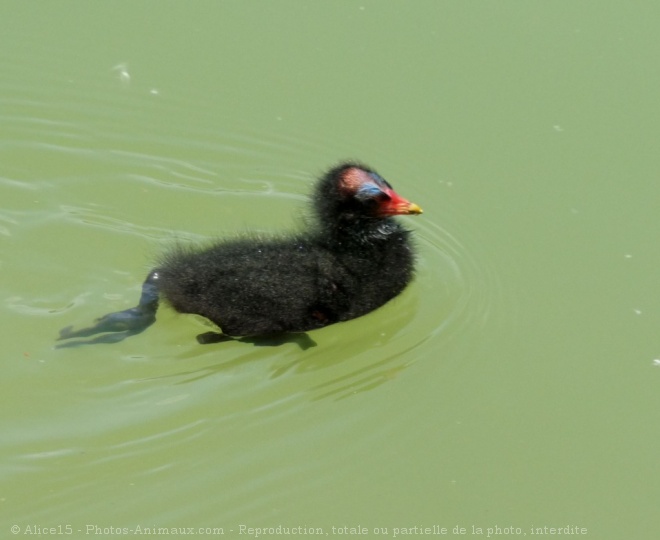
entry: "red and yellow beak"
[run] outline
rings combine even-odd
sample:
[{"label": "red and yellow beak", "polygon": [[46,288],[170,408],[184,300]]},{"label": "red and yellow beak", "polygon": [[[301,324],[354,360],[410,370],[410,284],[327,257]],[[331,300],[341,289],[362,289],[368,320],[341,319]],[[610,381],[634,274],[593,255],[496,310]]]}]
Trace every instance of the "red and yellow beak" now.
[{"label": "red and yellow beak", "polygon": [[411,202],[400,196],[394,190],[388,190],[387,194],[389,195],[390,199],[381,203],[377,213],[381,216],[410,215],[415,215],[422,214],[423,210],[416,204]]}]

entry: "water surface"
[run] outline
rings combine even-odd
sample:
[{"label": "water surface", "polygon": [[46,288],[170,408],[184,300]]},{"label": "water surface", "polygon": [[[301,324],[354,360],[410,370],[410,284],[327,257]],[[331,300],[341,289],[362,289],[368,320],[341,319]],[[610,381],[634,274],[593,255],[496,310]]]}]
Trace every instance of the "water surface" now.
[{"label": "water surface", "polygon": [[[230,538],[252,527],[366,528],[370,537],[396,528],[464,526],[470,535],[508,527],[501,536],[531,535],[535,527],[581,527],[591,539],[654,538],[658,529],[656,453],[660,365],[656,129],[658,117],[655,6],[604,8],[597,2],[532,4],[417,2],[405,8],[378,2],[308,3],[183,3],[70,4],[16,5],[0,7],[0,172],[0,323],[4,329],[3,434],[0,446],[2,528],[67,527],[79,538],[99,528],[177,527],[220,529]],[[204,321],[163,309],[149,331],[117,344],[55,350],[58,329],[135,305],[143,279],[158,253],[176,241],[202,241],[246,230],[277,231],[299,227],[311,184],[324,169],[348,157],[372,164],[401,194],[425,208],[423,216],[402,219],[414,232],[420,256],[416,280],[401,297],[366,317],[309,334],[317,345],[305,350],[292,343],[272,347],[238,343],[199,346],[194,337],[207,329]]]}]

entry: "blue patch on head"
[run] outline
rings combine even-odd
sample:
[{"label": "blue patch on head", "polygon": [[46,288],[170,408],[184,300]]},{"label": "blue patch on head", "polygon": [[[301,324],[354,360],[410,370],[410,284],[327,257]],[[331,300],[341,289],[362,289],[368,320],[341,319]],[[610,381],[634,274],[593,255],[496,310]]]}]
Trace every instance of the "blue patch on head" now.
[{"label": "blue patch on head", "polygon": [[354,197],[359,200],[375,199],[384,193],[377,185],[373,184],[362,184],[356,192]]},{"label": "blue patch on head", "polygon": [[367,174],[374,180],[376,184],[390,188],[391,188],[390,184],[382,177],[377,173],[372,171]]}]

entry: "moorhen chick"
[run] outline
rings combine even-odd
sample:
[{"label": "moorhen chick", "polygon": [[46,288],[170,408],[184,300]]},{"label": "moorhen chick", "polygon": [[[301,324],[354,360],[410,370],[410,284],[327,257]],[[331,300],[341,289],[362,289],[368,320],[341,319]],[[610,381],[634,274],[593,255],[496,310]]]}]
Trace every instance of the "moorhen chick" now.
[{"label": "moorhen chick", "polygon": [[109,314],[97,320],[94,326],[75,331],[68,327],[61,331],[59,339],[80,338],[103,334],[91,340],[72,342],[68,344],[115,342],[143,331],[155,321],[159,298],[164,300],[180,313],[200,314],[219,326],[222,332],[217,339],[207,340],[208,334],[198,336],[200,343],[246,336],[256,337],[312,330],[367,314],[401,293],[414,276],[414,254],[408,232],[391,216],[422,213],[421,208],[398,195],[384,178],[367,166],[353,162],[346,162],[328,171],[318,182],[312,197],[313,218],[307,231],[277,236],[253,234],[220,241],[208,247],[177,247],[166,253],[145,280],[138,306],[124,311]]}]

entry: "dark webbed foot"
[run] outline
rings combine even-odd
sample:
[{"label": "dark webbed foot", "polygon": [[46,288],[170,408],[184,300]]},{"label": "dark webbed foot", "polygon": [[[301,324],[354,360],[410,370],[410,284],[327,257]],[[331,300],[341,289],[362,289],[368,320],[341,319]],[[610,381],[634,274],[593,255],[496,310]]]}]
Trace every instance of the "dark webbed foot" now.
[{"label": "dark webbed foot", "polygon": [[224,342],[233,340],[247,343],[251,343],[255,346],[279,346],[286,343],[296,343],[303,351],[318,344],[311,339],[307,333],[295,333],[264,336],[233,337],[217,332],[210,331],[197,336],[197,342],[204,345]]},{"label": "dark webbed foot", "polygon": [[70,326],[61,330],[58,340],[62,340],[74,338],[85,338],[101,334],[105,334],[88,340],[80,339],[57,345],[57,348],[72,347],[86,344],[103,343],[115,343],[133,335],[139,334],[155,322],[158,305],[158,272],[154,271],[149,274],[142,287],[142,293],[138,306],[122,311],[108,314],[96,320],[94,325],[83,329],[75,330]]},{"label": "dark webbed foot", "polygon": [[299,333],[289,333],[264,336],[253,336],[240,338],[241,342],[251,343],[255,346],[279,346],[288,343],[294,343],[299,346],[301,350],[305,350],[318,344],[315,341],[309,337],[308,333],[301,332]]},{"label": "dark webbed foot", "polygon": [[217,343],[234,340],[234,338],[218,332],[210,331],[198,335],[196,338],[199,344],[205,345]]}]

